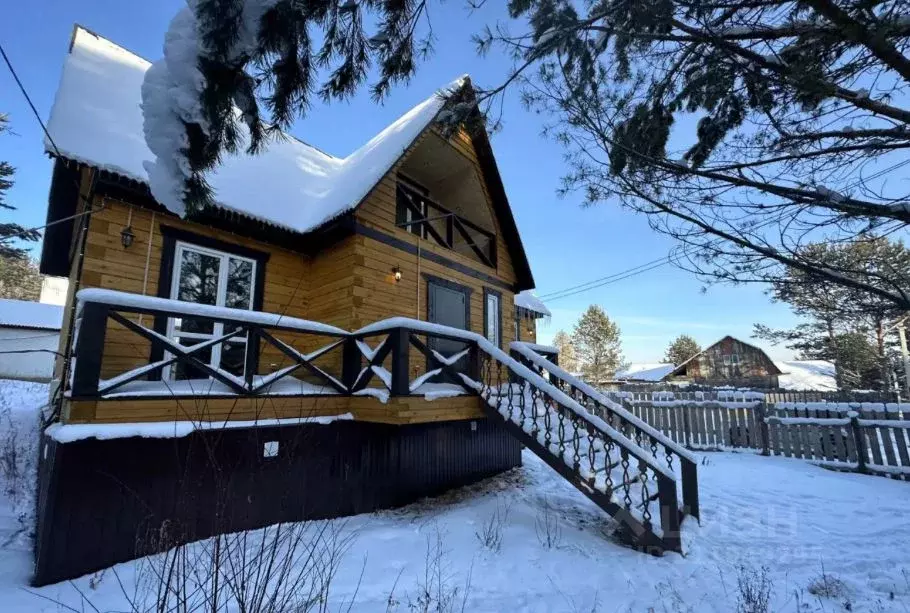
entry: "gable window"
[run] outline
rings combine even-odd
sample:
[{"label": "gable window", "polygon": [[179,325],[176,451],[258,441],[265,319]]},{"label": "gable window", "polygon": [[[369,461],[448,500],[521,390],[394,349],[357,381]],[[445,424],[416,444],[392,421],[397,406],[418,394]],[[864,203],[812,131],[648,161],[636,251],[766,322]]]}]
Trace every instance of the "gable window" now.
[{"label": "gable window", "polygon": [[500,348],[502,339],[501,334],[502,313],[501,310],[501,294],[497,291],[486,288],[484,290],[484,334],[487,339],[496,346]]},{"label": "gable window", "polygon": [[[254,302],[254,280],[257,274],[257,262],[252,259],[178,240],[175,247],[170,297],[179,301],[241,309],[252,309]],[[230,333],[233,329],[229,324],[217,323],[188,317],[172,318],[168,321],[168,336],[184,346],[191,346]],[[247,336],[238,336],[197,353],[196,357],[214,367],[240,377],[244,376],[247,348]],[[206,374],[194,367],[178,363],[166,372],[166,378],[179,379],[207,378]]]}]

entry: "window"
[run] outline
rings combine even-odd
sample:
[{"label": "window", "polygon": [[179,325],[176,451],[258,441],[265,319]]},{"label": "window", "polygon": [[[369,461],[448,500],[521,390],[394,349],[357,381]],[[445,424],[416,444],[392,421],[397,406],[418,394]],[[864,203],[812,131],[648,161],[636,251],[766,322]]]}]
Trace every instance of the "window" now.
[{"label": "window", "polygon": [[484,293],[484,332],[487,339],[497,347],[501,347],[501,323],[502,319],[501,308],[501,293],[485,288]]},{"label": "window", "polygon": [[[252,309],[257,264],[255,260],[183,242],[176,242],[170,297],[174,299],[194,303],[242,309]],[[222,335],[232,331],[231,325],[200,320],[190,317],[170,318],[168,322],[168,336],[184,346],[191,346]],[[247,347],[246,336],[237,336],[226,342],[197,353],[196,357],[212,366],[240,377],[244,375]],[[179,379],[206,378],[206,374],[191,366],[176,364],[166,374],[166,378]]]},{"label": "window", "polygon": [[521,341],[521,334],[520,332],[522,316],[522,310],[516,307],[514,315],[514,336],[516,341]]}]

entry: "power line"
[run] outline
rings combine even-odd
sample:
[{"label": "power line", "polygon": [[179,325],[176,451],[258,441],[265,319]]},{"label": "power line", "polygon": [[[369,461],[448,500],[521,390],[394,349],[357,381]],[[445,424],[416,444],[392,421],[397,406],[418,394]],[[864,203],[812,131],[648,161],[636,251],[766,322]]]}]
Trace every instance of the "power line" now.
[{"label": "power line", "polygon": [[20,91],[25,98],[35,117],[41,126],[46,137],[54,149],[56,154],[60,157],[60,152],[43,121],[12,64],[1,42],[0,45],[0,54],[3,58]]},{"label": "power line", "polygon": [[[593,290],[658,268],[672,261],[672,255],[668,254],[662,257],[610,275],[539,296],[544,302],[557,300]],[[845,189],[850,189],[865,181],[877,178],[885,174],[902,167],[910,163],[910,158],[896,163],[867,177],[859,179]],[[784,211],[779,214],[752,228],[752,230],[756,230],[782,219],[788,213]],[[705,245],[710,247],[727,239],[717,237]],[[681,255],[686,254],[688,247],[684,247]]]},{"label": "power line", "polygon": [[[58,159],[64,157],[61,153],[20,78],[2,44],[0,42],[0,53],[8,69],[36,119],[41,127],[46,138],[52,147]],[[82,193],[81,185],[74,177],[73,181],[77,189],[76,192],[78,197],[84,204],[88,206],[88,210],[76,215],[47,224],[42,226],[4,237],[2,238],[13,238],[34,231],[46,228],[60,222],[67,221],[83,214],[92,212],[93,208],[91,204]]]}]

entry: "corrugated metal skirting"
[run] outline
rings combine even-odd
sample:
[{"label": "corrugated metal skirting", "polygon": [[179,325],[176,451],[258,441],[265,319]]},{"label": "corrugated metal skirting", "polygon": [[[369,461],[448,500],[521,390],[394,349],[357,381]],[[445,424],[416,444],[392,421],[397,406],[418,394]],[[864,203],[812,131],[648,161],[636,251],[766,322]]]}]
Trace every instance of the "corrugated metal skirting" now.
[{"label": "corrugated metal skirting", "polygon": [[[405,505],[420,498],[483,479],[520,464],[520,444],[494,422],[479,420],[400,426],[341,421],[330,424],[202,431],[177,439],[130,438],[110,440],[92,439],[64,444],[47,439],[43,442],[40,470],[34,584],[42,585],[72,578],[160,549],[149,535],[159,535],[165,525],[172,540],[197,540],[217,533],[260,527],[279,522],[338,517]],[[265,443],[278,442],[277,456],[264,458]]]}]

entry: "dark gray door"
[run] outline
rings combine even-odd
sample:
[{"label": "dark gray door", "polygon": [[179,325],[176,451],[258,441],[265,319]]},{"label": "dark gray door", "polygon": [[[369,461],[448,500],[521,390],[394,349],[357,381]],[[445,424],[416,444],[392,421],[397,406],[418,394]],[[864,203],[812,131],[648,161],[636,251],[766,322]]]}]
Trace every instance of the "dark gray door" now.
[{"label": "dark gray door", "polygon": [[[469,329],[468,309],[469,305],[469,293],[467,289],[460,289],[456,286],[448,286],[431,280],[428,284],[428,321],[439,324],[465,330]],[[428,345],[444,356],[450,356],[466,349],[466,343],[444,339],[432,338]],[[462,368],[468,361],[464,358],[457,365]]]}]

